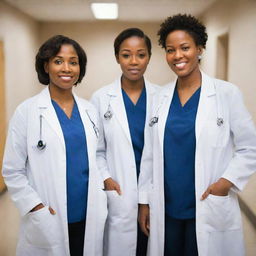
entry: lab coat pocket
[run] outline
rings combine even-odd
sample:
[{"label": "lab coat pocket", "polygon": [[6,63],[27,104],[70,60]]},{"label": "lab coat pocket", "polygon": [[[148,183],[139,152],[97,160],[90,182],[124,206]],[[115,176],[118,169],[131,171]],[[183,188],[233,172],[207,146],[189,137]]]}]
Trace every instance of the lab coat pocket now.
[{"label": "lab coat pocket", "polygon": [[205,127],[207,136],[206,139],[206,140],[211,146],[216,148],[223,147],[227,144],[229,137],[230,133],[229,129],[229,125],[225,123],[220,124],[222,125],[217,125],[217,119],[216,121],[212,121],[212,120],[207,122]]},{"label": "lab coat pocket", "polygon": [[57,217],[56,215],[52,215],[49,211],[48,206],[45,206],[45,207],[36,211],[29,213],[25,216],[25,234],[27,242],[32,245],[38,247],[43,248],[47,248],[52,247],[57,245],[61,242],[61,238],[60,227],[58,227]]},{"label": "lab coat pocket", "polygon": [[115,190],[106,190],[107,198],[108,204],[107,202],[108,208],[108,215],[111,217],[121,217],[121,216],[123,212],[123,196],[118,194]]},{"label": "lab coat pocket", "polygon": [[231,197],[229,195],[225,196],[217,196],[210,194],[202,203],[202,213],[201,218],[203,218],[203,225],[208,232],[215,231],[224,231],[240,229],[241,228],[241,224],[239,212],[239,208],[236,201]]}]

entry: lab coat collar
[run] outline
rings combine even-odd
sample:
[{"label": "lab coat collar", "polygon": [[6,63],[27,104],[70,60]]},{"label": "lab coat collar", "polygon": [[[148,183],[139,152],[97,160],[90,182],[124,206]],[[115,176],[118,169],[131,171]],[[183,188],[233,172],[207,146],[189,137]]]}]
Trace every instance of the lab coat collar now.
[{"label": "lab coat collar", "polygon": [[[206,96],[211,96],[216,94],[216,92],[214,84],[213,79],[204,73],[205,72],[200,71],[201,73],[202,78],[201,89],[201,96],[202,94]],[[172,96],[173,91],[175,87],[177,80],[176,78],[176,80],[166,85],[163,89],[161,94],[168,97]]]},{"label": "lab coat collar", "polygon": [[[112,109],[113,113],[116,117],[120,124],[127,138],[131,144],[132,145],[128,121],[125,107],[122,94],[121,80],[121,76],[120,75],[110,87],[107,93],[110,98],[110,102],[109,103]],[[145,82],[146,91],[147,95],[147,103],[148,101],[148,95],[154,93],[155,91],[148,81],[144,80]]]},{"label": "lab coat collar", "polygon": [[195,127],[196,131],[196,140],[198,141],[199,138],[203,127],[209,115],[210,111],[212,111],[212,106],[211,102],[213,97],[216,97],[216,89],[214,83],[214,79],[210,77],[203,72],[201,72],[202,75],[202,79],[201,92],[198,107],[196,119],[196,123]]},{"label": "lab coat collar", "polygon": [[[116,96],[120,95],[121,87],[121,76],[122,78],[121,74],[115,81],[114,84],[113,82],[107,93],[110,96]],[[144,80],[145,85],[146,89],[146,92],[150,94],[155,93],[155,88],[153,86],[149,86],[152,85],[150,82],[145,79]]]},{"label": "lab coat collar", "polygon": [[[55,131],[64,147],[65,147],[65,142],[61,126],[60,124],[54,108],[52,104],[48,85],[39,95],[38,104],[38,108],[39,112],[46,120],[52,128]],[[85,129],[88,129],[88,132],[93,132],[88,128],[91,127],[92,129],[92,124],[88,117],[86,113],[86,111],[88,111],[88,115],[90,115],[90,117],[93,121],[92,113],[88,110],[88,105],[82,103],[79,99],[76,94],[73,93],[74,98],[77,104],[82,121],[84,125]]]},{"label": "lab coat collar", "polygon": [[[216,95],[216,90],[214,84],[214,80],[203,72],[201,71],[200,70],[202,77],[201,90],[196,119],[196,138],[198,139],[203,126],[203,124],[207,117],[210,110],[210,106],[209,101],[212,98],[210,97]],[[159,98],[159,104],[162,104],[161,109],[159,112],[159,122],[158,126],[159,134],[159,140],[161,144],[161,148],[163,148],[163,141],[165,126],[168,114],[172,99],[177,79],[176,80],[168,84],[160,91]]]},{"label": "lab coat collar", "polygon": [[113,114],[119,122],[130,144],[132,144],[131,139],[129,128],[128,121],[127,117],[124,103],[122,94],[121,81],[121,75],[119,78],[114,81],[114,83],[112,83],[107,94],[109,97],[109,104],[112,110]]}]

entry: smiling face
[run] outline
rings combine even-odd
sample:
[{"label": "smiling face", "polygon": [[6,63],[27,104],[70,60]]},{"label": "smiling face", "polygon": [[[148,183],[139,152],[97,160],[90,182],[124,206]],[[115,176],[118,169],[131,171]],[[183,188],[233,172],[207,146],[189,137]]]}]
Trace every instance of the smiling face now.
[{"label": "smiling face", "polygon": [[146,69],[150,59],[149,53],[144,39],[136,36],[135,36],[128,38],[121,43],[120,48],[118,55],[116,55],[116,59],[119,64],[120,64],[123,74],[123,78],[124,78],[131,81],[137,81],[141,79],[143,79],[143,75]]},{"label": "smiling face", "polygon": [[62,45],[59,52],[46,63],[45,64],[45,70],[49,75],[50,81],[49,85],[53,90],[53,88],[59,90],[71,90],[74,85],[77,81],[80,73],[79,58],[73,46],[71,45],[65,44],[67,45]]},{"label": "smiling face", "polygon": [[194,73],[199,71],[199,66],[198,57],[202,51],[202,47],[196,45],[194,40],[192,36],[185,31],[181,30],[177,30],[172,32],[167,36],[166,41],[166,59],[168,64],[175,74],[179,77],[188,77]]}]

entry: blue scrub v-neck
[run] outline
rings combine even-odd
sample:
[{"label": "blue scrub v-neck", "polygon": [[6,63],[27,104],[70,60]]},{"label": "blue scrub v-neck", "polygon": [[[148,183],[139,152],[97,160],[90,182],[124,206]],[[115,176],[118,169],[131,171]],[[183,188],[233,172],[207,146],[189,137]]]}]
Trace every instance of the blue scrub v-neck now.
[{"label": "blue scrub v-neck", "polygon": [[85,131],[80,115],[76,102],[75,101],[70,119],[54,100],[51,101],[53,105],[60,123],[64,137],[66,148],[66,167],[67,189],[67,205],[68,223],[73,223],[85,220],[86,216],[87,200],[88,189],[89,169],[86,136]]},{"label": "blue scrub v-neck", "polygon": [[164,137],[164,179],[165,201],[165,211],[168,216],[179,219],[189,219],[195,217],[195,149],[196,145],[195,132],[195,123],[201,88],[198,89],[189,99],[184,106],[182,106],[178,95],[177,88],[175,88],[166,123]]},{"label": "blue scrub v-neck", "polygon": [[134,104],[124,90],[122,88],[122,94],[126,111],[130,133],[131,138],[135,157],[136,165],[137,177],[138,177],[140,170],[140,165],[142,153],[144,145],[144,131],[146,115],[146,88],[144,87],[138,100],[136,104]]}]

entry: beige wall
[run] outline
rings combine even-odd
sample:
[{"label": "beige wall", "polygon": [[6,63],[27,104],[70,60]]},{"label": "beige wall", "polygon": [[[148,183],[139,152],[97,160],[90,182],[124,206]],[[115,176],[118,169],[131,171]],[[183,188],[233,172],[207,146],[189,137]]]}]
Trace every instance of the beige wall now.
[{"label": "beige wall", "polygon": [[83,22],[75,23],[42,23],[40,26],[40,41],[42,42],[54,34],[64,34],[78,41],[87,53],[88,59],[87,73],[81,85],[77,87],[78,94],[88,99],[95,90],[113,81],[121,72],[118,64],[116,63],[114,55],[113,43],[116,36],[124,29],[131,27],[139,27],[152,39],[152,50],[153,52],[150,63],[146,72],[145,76],[149,81],[160,84],[164,84],[172,80],[174,76],[171,72],[167,64],[166,65],[164,50],[158,46],[156,33],[159,27],[159,23],[128,23],[108,21],[109,22],[101,22],[87,23]]},{"label": "beige wall", "polygon": [[28,97],[36,93],[40,87],[38,85],[34,68],[34,59],[37,46],[38,32],[38,24],[32,19],[6,4],[0,1],[0,39],[4,44],[5,66],[5,88],[7,119],[8,120],[19,103]]},{"label": "beige wall", "polygon": [[204,55],[203,68],[209,75],[216,76],[216,58],[221,57],[217,55],[217,37],[227,32],[229,36],[228,59],[228,80],[233,83],[239,86],[243,93],[246,105],[253,116],[255,123],[256,121],[256,105],[255,101],[256,97],[256,77],[255,79],[256,66],[256,0],[227,0],[223,1],[219,1],[210,8],[202,17],[202,19],[206,25],[209,37],[206,51]]},{"label": "beige wall", "polygon": [[[46,39],[55,34],[64,34],[73,38],[79,42],[84,48],[88,56],[88,60],[87,73],[81,85],[77,87],[78,94],[88,99],[94,90],[114,80],[120,73],[120,69],[114,58],[113,49],[113,41],[117,34],[122,30],[128,27],[141,27],[150,37],[153,44],[153,54],[145,76],[148,80],[162,85],[174,78],[174,76],[165,62],[164,51],[158,46],[156,33],[159,27],[159,23],[135,23],[113,22],[114,21],[87,23],[83,22],[73,23],[39,23],[15,9],[0,1],[0,40],[3,40],[5,49],[5,75],[7,114],[7,120],[9,119],[18,103],[39,91],[42,87],[39,86],[34,69],[34,58],[39,45]],[[255,27],[256,21],[256,0],[226,0],[224,1],[219,1],[203,14],[202,19],[205,22],[209,36],[207,47],[202,64],[203,69],[209,74],[215,76],[216,74],[216,53],[217,37],[222,34],[228,32],[229,34],[229,53],[228,80],[238,85],[243,92],[246,104],[256,121],[255,93],[251,92],[255,90],[254,85],[256,80],[253,75],[255,73],[256,41],[256,31]]]}]

